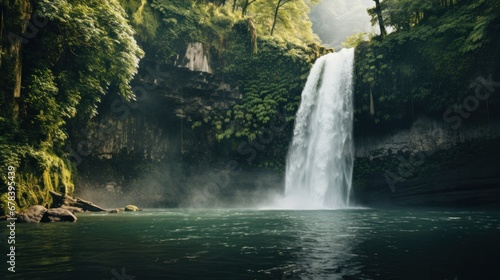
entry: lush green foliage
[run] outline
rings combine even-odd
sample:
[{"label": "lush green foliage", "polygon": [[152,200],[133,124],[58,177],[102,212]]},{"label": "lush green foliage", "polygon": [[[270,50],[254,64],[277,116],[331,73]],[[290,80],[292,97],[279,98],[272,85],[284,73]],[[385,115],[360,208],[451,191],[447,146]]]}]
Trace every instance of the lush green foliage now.
[{"label": "lush green foliage", "polygon": [[240,137],[246,137],[250,140],[254,139],[280,115],[283,123],[292,123],[300,100],[300,94],[307,78],[311,63],[320,55],[328,50],[319,48],[314,45],[305,48],[290,44],[284,44],[271,40],[259,40],[259,54],[252,56],[249,49],[245,47],[245,39],[235,40],[234,46],[225,53],[230,62],[221,69],[230,78],[232,83],[238,86],[243,93],[243,99],[241,104],[234,106],[233,110],[214,116],[211,120],[205,118],[205,122],[212,121],[216,129],[217,140],[228,139],[233,136]]},{"label": "lush green foliage", "polygon": [[[434,114],[441,117],[448,107],[458,110],[464,106],[464,99],[470,95],[474,95],[474,90],[469,87],[480,76],[487,78],[492,74],[492,81],[499,81],[500,43],[498,39],[500,28],[500,3],[494,0],[464,1],[432,1],[397,1],[385,0],[383,13],[386,17],[386,23],[397,30],[383,38],[375,38],[369,43],[362,44],[357,48],[356,71],[357,78],[356,97],[357,119],[376,123],[389,120],[413,119],[418,113]],[[491,96],[479,111],[489,114],[488,108],[499,101],[498,96]],[[373,98],[374,115],[370,117],[370,92]]]},{"label": "lush green foliage", "polygon": [[[301,92],[311,65],[317,57],[330,51],[317,45],[317,37],[313,34],[308,14],[312,1],[300,0],[106,0],[33,0],[33,11],[23,11],[23,1],[0,1],[1,9],[8,12],[7,27],[19,28],[24,23],[20,13],[31,13],[47,23],[21,45],[24,62],[16,61],[7,37],[2,35],[0,65],[0,104],[2,108],[0,115],[0,169],[10,165],[23,170],[18,179],[18,206],[50,203],[49,190],[58,190],[62,184],[72,191],[72,165],[61,159],[67,136],[66,127],[69,120],[79,118],[84,122],[97,113],[97,107],[105,94],[114,93],[126,99],[133,99],[130,83],[144,54],[139,45],[145,50],[147,59],[175,64],[189,43],[200,41],[213,57],[215,74],[233,87],[238,87],[242,95],[241,103],[225,111],[212,110],[211,115],[191,120],[192,129],[202,129],[213,138],[215,145],[231,145],[233,151],[239,150],[236,143],[258,141],[261,136],[274,143],[265,156],[283,159]],[[488,77],[491,73],[493,81],[500,81],[498,63],[499,59],[500,3],[495,0],[432,0],[426,1],[386,0],[381,3],[386,24],[395,31],[384,38],[376,37],[365,43],[365,34],[360,33],[348,38],[345,46],[358,46],[356,54],[356,120],[366,124],[412,119],[420,112],[441,115],[447,108],[463,106],[463,99],[475,91],[468,86],[479,76]],[[21,97],[14,99],[12,81],[23,62]],[[490,107],[500,101],[497,94],[487,100]],[[337,13],[350,14],[346,1]],[[359,0],[352,4],[359,10],[362,6]],[[375,12],[370,10],[373,20],[377,20]],[[324,29],[329,30],[331,25],[324,23]],[[136,174],[127,169],[124,174]]]},{"label": "lush green foliage", "polygon": [[365,32],[360,32],[347,37],[345,42],[342,42],[342,46],[345,48],[355,48],[362,43],[368,41],[371,35]]},{"label": "lush green foliage", "polygon": [[[33,10],[28,9],[29,5],[23,5],[3,3],[1,9],[14,15],[13,11],[18,12],[18,17],[12,17],[6,20],[7,32],[19,34],[8,38],[2,35],[2,50],[12,50],[16,40],[22,40],[23,60],[2,61],[1,76],[11,79],[10,72],[23,66],[21,97],[14,100],[10,82],[1,85],[2,109],[0,113],[1,144],[0,165],[3,171],[10,165],[22,169],[17,180],[17,190],[18,206],[23,207],[33,204],[42,204],[47,205],[50,201],[49,190],[57,190],[64,185],[67,191],[72,192],[71,165],[60,158],[65,153],[62,149],[67,137],[65,127],[68,120],[75,118],[87,119],[97,114],[97,106],[105,93],[114,92],[129,100],[134,98],[130,83],[137,70],[139,61],[143,54],[133,37],[134,31],[128,23],[124,10],[116,1],[60,0],[56,1],[38,0],[33,2]],[[20,15],[32,12],[32,21],[28,35],[22,34],[24,30],[17,29]],[[6,186],[2,183],[1,193]],[[17,110],[17,117],[11,114]]]},{"label": "lush green foliage", "polygon": [[116,1],[52,1],[42,0],[36,3],[34,13],[47,18],[49,23],[27,47],[27,83],[26,97],[23,101],[28,112],[26,121],[38,127],[42,139],[50,142],[66,140],[61,130],[65,120],[75,117],[77,113],[82,117],[93,117],[97,112],[97,106],[103,95],[110,91],[118,92],[127,99],[134,99],[129,83],[137,71],[139,60],[143,54],[133,36],[133,30],[127,22],[123,9]]},{"label": "lush green foliage", "polygon": [[[166,62],[174,63],[178,56],[189,42],[201,42],[213,48],[219,56],[224,50],[228,42],[226,39],[231,35],[232,27],[243,19],[251,19],[255,26],[256,32],[260,38],[269,38],[275,9],[277,4],[277,0],[255,1],[208,1],[186,0],[162,0],[142,1],[139,6],[138,1],[120,0],[132,19],[132,23],[137,30],[142,31],[138,38],[144,44],[144,48],[151,57],[160,57]],[[273,37],[283,42],[291,42],[301,45],[317,42],[318,38],[314,35],[308,15],[310,1],[294,0],[286,3],[280,11]]]},{"label": "lush green foliage", "polygon": [[[75,171],[70,162],[62,159],[57,155],[42,149],[34,149],[32,146],[20,144],[12,144],[10,141],[8,144],[2,143],[0,146],[2,153],[0,153],[0,169],[5,170],[0,176],[2,182],[7,182],[7,168],[11,166],[16,168],[16,174],[14,182],[16,183],[16,206],[18,210],[33,205],[43,205],[47,207],[51,206],[52,200],[49,191],[53,191],[73,193],[74,189],[73,178]],[[0,213],[4,213],[7,208],[7,187],[3,185],[0,188],[2,194],[0,198]],[[4,120],[0,120],[1,125],[5,124]]]},{"label": "lush green foliage", "polygon": [[[12,5],[2,0],[2,10],[11,11],[8,30],[22,34],[22,15],[31,14],[44,24],[36,27],[34,35],[22,42],[23,61],[16,61],[13,54],[10,60],[2,60],[2,78],[13,80],[13,75],[3,75],[16,67],[23,66],[21,98],[13,99],[11,85],[1,87],[2,95],[1,106],[10,110],[2,110],[0,126],[3,132],[0,142],[2,146],[0,166],[12,165],[23,170],[18,180],[18,206],[50,203],[49,190],[57,190],[64,185],[70,193],[73,189],[70,164],[60,159],[66,153],[63,149],[68,137],[66,129],[69,120],[78,118],[81,123],[96,115],[98,105],[105,94],[116,93],[129,100],[134,98],[130,85],[143,53],[136,42],[136,37],[149,58],[174,64],[189,42],[202,42],[218,61],[216,72],[229,76],[230,82],[239,85],[245,93],[244,102],[229,112],[217,112],[207,120],[198,120],[210,127],[214,137],[220,140],[231,137],[255,138],[262,127],[269,123],[279,109],[285,108],[291,112],[295,110],[300,92],[311,62],[318,54],[321,48],[305,46],[316,41],[307,15],[311,1],[295,0],[269,1],[119,0],[106,1],[60,0],[55,1],[35,0],[31,9],[18,0]],[[2,36],[2,57],[10,42]],[[272,37],[269,32],[274,24],[275,29]],[[261,51],[257,53],[257,40]]]},{"label": "lush green foliage", "polygon": [[[230,143],[238,139],[254,140],[275,120],[285,113],[284,125],[290,128],[300,99],[300,94],[312,62],[320,55],[329,51],[316,45],[317,37],[312,33],[310,20],[307,15],[310,1],[297,0],[289,1],[276,1],[272,0],[260,1],[179,1],[154,0],[150,2],[152,11],[161,22],[156,32],[156,41],[145,47],[146,50],[154,49],[146,55],[150,57],[161,57],[169,63],[174,64],[184,52],[187,44],[193,42],[201,42],[212,55],[216,67],[215,72],[232,85],[239,88],[243,94],[242,102],[229,110],[222,112],[214,110],[211,115],[200,119],[191,118],[191,127],[207,131],[219,142],[224,140]],[[270,34],[277,5],[279,5],[277,22],[272,37]],[[138,5],[127,7],[130,16],[138,13]],[[121,1],[126,5],[133,5],[128,1]],[[284,132],[281,141],[286,137]],[[148,12],[144,8],[143,15]]]},{"label": "lush green foliage", "polygon": [[[17,124],[11,120],[0,117],[0,130],[3,134],[0,138],[0,169],[4,171],[0,175],[0,179],[2,183],[0,186],[0,213],[3,213],[7,207],[7,194],[5,182],[7,182],[7,172],[9,165],[16,169],[16,175],[14,181],[16,185],[16,205],[18,209],[37,204],[49,206],[52,200],[48,191],[65,191],[72,194],[74,188],[72,174],[74,174],[73,168],[69,162],[62,159],[53,153],[42,148],[35,148],[28,144],[28,139],[25,132],[21,130]],[[61,186],[65,186],[64,190],[60,189]]]},{"label": "lush green foliage", "polygon": [[[262,158],[272,159],[268,162],[259,162],[259,164],[276,167],[276,159],[284,159],[296,111],[300,102],[300,95],[313,62],[320,56],[333,50],[324,48],[314,44],[307,46],[300,46],[290,43],[285,43],[280,40],[267,37],[258,40],[259,50],[255,55],[252,50],[252,46],[249,42],[250,34],[247,21],[242,20],[235,24],[232,30],[228,35],[228,40],[219,62],[218,72],[226,78],[228,83],[239,88],[243,98],[240,103],[233,106],[230,110],[224,111],[215,110],[202,119],[191,119],[192,127],[196,129],[208,129],[218,142],[225,146],[244,141],[261,141],[261,137],[273,142],[273,148],[261,153]],[[232,151],[237,151],[239,147],[232,147]]]}]

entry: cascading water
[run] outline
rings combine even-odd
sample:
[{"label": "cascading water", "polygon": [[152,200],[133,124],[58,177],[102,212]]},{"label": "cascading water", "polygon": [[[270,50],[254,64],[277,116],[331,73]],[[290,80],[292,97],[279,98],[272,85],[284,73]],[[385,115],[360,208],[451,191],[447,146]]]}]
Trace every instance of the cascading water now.
[{"label": "cascading water", "polygon": [[353,105],[352,99],[353,77],[354,49],[343,49],[342,51],[320,57],[313,66],[302,94],[302,100],[296,118],[293,138],[287,157],[285,198],[280,202],[285,207],[302,209],[341,208],[349,206],[349,199],[352,177],[354,151],[352,131],[353,127]]}]

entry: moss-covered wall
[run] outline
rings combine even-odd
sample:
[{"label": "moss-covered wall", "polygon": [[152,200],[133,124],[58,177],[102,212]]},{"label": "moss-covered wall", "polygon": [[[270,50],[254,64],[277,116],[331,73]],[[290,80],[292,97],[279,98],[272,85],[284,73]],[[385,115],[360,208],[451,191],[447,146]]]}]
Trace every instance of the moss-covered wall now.
[{"label": "moss-covered wall", "polygon": [[76,170],[74,165],[67,160],[61,159],[61,157],[49,152],[41,150],[36,150],[28,146],[24,146],[0,145],[0,147],[3,151],[0,160],[2,173],[0,177],[2,181],[0,188],[2,195],[0,199],[1,214],[5,213],[8,205],[7,186],[7,171],[9,166],[15,167],[15,177],[13,181],[15,182],[16,206],[18,210],[34,205],[42,205],[48,208],[52,203],[52,198],[49,192],[53,191],[65,193],[72,195],[74,191],[73,177]]}]

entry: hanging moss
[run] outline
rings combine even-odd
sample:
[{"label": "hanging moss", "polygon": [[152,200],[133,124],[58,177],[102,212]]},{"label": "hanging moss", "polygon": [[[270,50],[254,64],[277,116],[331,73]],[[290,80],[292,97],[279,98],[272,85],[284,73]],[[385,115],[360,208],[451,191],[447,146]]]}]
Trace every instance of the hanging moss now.
[{"label": "hanging moss", "polygon": [[[49,191],[66,192],[71,195],[74,191],[74,186],[72,177],[71,164],[50,152],[44,151],[36,151],[32,147],[26,146],[11,146],[7,148],[12,152],[8,154],[3,154],[0,163],[2,170],[7,170],[8,165],[16,167],[16,176],[15,180],[16,186],[16,205],[20,210],[33,205],[42,205],[48,208],[52,203],[52,199]],[[4,214],[7,206],[7,195],[2,195],[0,204],[1,210],[0,214]],[[2,184],[0,188],[2,193],[6,193],[7,187],[4,182],[6,182],[6,174],[2,174]]]}]

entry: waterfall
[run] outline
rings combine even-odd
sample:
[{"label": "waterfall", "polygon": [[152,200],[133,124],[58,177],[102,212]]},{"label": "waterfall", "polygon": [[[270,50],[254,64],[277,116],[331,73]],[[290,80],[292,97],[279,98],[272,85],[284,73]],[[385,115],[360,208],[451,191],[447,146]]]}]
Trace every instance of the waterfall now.
[{"label": "waterfall", "polygon": [[353,130],[353,103],[352,99],[353,77],[354,49],[344,49],[337,53],[333,53],[320,57],[313,66],[302,94],[302,100],[296,116],[293,138],[288,152],[285,185],[285,207],[303,209],[341,208],[349,206],[349,198],[352,180],[354,153],[352,130]]}]

